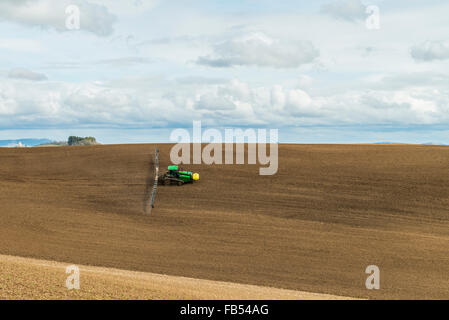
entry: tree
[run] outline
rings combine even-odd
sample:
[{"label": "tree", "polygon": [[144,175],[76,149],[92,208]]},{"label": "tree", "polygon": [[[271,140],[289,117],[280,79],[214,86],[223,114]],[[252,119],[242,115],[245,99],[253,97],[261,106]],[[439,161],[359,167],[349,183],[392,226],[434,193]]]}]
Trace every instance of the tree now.
[{"label": "tree", "polygon": [[95,138],[93,137],[84,137],[70,136],[68,139],[68,145],[70,146],[89,145],[97,144],[97,142]]}]

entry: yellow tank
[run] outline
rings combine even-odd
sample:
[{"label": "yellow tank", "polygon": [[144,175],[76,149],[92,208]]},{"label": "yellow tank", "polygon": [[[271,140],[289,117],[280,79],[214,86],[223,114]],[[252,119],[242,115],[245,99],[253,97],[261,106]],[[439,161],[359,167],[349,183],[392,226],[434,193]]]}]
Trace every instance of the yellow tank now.
[{"label": "yellow tank", "polygon": [[198,173],[194,173],[193,176],[192,175],[194,181],[198,181],[199,179],[199,174]]}]

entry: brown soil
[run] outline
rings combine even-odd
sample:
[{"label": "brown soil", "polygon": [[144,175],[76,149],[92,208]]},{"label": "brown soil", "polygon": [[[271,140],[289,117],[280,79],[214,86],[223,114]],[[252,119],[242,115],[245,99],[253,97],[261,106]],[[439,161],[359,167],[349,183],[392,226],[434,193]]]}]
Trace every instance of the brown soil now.
[{"label": "brown soil", "polygon": [[274,288],[189,278],[99,267],[84,266],[78,265],[80,285],[79,290],[67,290],[66,281],[69,274],[66,273],[67,264],[50,261],[0,255],[0,299],[114,299],[165,300],[169,299],[208,300],[218,299],[235,300],[251,300],[255,299],[264,300],[314,300],[320,299],[332,300],[349,299],[351,298]]},{"label": "brown soil", "polygon": [[[366,298],[449,298],[449,148],[436,146],[376,145],[280,145],[279,174],[272,176],[258,176],[258,165],[191,165],[184,168],[200,173],[201,180],[193,185],[159,187],[156,206],[151,216],[143,214],[153,177],[153,170],[150,164],[154,151],[153,145],[118,145],[77,147],[0,149],[0,253],[76,264],[100,266],[188,277]],[[376,264],[381,269],[381,290],[365,289],[365,267]],[[168,166],[170,145],[161,145],[161,168]]]}]

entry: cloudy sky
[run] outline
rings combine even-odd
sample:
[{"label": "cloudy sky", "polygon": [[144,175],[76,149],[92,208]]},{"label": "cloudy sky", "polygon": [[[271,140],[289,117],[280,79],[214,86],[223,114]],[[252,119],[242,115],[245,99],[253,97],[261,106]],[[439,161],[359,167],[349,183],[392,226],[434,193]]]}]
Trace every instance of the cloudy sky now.
[{"label": "cloudy sky", "polygon": [[[64,140],[70,135],[94,135],[103,143],[156,142],[168,141],[171,128],[190,128],[193,120],[201,120],[204,127],[222,128],[229,127],[278,128],[281,142],[316,143],[398,142],[413,143],[449,143],[449,2],[433,0],[323,0],[317,1],[271,0],[0,0],[0,139],[25,138],[45,138]],[[66,8],[75,4],[80,10],[80,30],[73,29],[72,11]],[[376,24],[377,8],[379,13],[379,25]]]}]

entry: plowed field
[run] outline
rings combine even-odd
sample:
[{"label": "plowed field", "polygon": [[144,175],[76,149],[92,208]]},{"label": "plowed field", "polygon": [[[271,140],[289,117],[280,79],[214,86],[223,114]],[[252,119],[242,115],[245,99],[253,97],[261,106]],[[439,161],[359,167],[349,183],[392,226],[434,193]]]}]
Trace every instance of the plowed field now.
[{"label": "plowed field", "polygon": [[[259,176],[259,165],[184,165],[185,169],[200,173],[200,181],[192,186],[159,186],[155,209],[150,216],[144,212],[153,182],[154,145],[113,145],[109,146],[0,149],[0,254],[169,275],[364,298],[449,298],[449,147],[398,145],[279,145],[279,172],[273,176]],[[369,264],[380,267],[381,290],[367,290],[365,269]],[[159,145],[161,152],[161,170],[169,164],[169,145]]]}]

